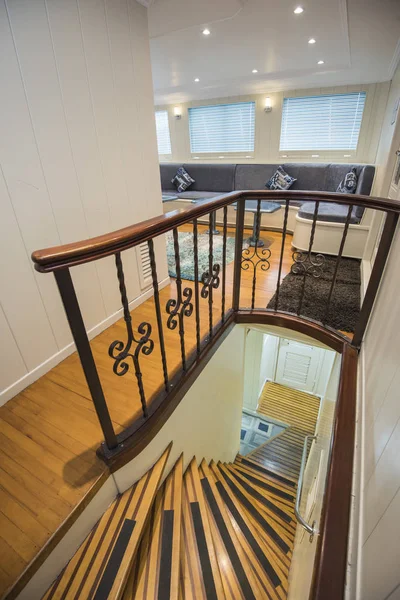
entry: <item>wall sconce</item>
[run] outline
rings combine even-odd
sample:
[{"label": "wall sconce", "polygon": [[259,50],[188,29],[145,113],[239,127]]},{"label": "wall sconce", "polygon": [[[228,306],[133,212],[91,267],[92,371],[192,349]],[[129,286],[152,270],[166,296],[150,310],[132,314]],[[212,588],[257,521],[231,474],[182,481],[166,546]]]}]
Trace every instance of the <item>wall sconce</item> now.
[{"label": "wall sconce", "polygon": [[272,110],[272,105],[270,97],[266,97],[265,99],[264,110],[266,112],[271,112]]},{"label": "wall sconce", "polygon": [[181,107],[176,106],[175,108],[174,106],[174,115],[177,120],[181,119],[182,114]]}]

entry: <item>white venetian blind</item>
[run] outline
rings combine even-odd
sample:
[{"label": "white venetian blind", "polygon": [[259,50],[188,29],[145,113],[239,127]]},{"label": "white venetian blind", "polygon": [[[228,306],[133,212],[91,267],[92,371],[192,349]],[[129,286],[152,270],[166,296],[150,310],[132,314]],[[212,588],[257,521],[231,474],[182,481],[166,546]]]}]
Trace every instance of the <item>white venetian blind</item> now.
[{"label": "white venetian blind", "polygon": [[239,103],[189,108],[189,124],[191,153],[225,153],[254,152],[255,120],[255,102],[243,102]]},{"label": "white venetian blind", "polygon": [[158,149],[158,155],[167,155],[171,154],[171,146],[169,124],[168,117],[168,113],[167,110],[155,111],[156,126]]},{"label": "white venetian blind", "polygon": [[335,150],[356,150],[360,131],[366,96],[365,92],[354,93],[301,97],[284,98],[281,128],[280,151]]}]

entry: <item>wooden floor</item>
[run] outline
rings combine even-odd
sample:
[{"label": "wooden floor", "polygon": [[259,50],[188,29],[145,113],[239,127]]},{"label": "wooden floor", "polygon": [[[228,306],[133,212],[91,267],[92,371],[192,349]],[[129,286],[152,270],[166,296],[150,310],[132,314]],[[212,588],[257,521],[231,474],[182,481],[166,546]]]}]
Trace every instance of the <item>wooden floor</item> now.
[{"label": "wooden floor", "polygon": [[[95,452],[103,438],[77,355],[74,353],[10,401],[0,409],[0,440],[2,449],[0,459],[0,595],[14,583],[28,565],[99,478],[104,476],[105,466],[96,456]],[[120,320],[93,340],[92,347],[114,426],[118,433],[134,420],[141,410],[134,374],[130,373],[123,377],[116,377],[112,371],[112,362],[108,355],[108,347],[113,340],[126,338],[125,323]],[[265,307],[275,290],[281,246],[281,234],[272,232],[262,232],[262,237],[271,241],[270,270],[258,272],[256,305]],[[140,358],[146,395],[150,399],[162,382],[161,359],[157,345],[150,356]],[[180,366],[179,333],[164,328],[169,372]],[[155,302],[151,298],[132,311],[134,328],[143,321],[151,322],[156,332]],[[241,306],[250,306],[252,275],[249,271],[242,271]],[[185,341],[187,352],[195,347],[195,318],[185,318]],[[290,234],[285,243],[282,277],[288,273],[292,260]],[[206,335],[208,324],[208,302],[201,299],[201,333]],[[228,308],[232,296],[233,262],[227,266],[227,292],[226,305]],[[176,294],[175,283],[171,282],[160,294],[162,306]],[[221,289],[214,290],[214,321],[219,321],[221,310]],[[199,233],[207,228],[199,226]],[[233,236],[234,232],[229,230],[228,235]],[[184,282],[191,287],[192,282]]]},{"label": "wooden floor", "polygon": [[255,450],[247,457],[276,473],[291,479],[297,482],[299,473],[305,435],[314,435],[319,411],[320,399],[316,396],[271,382],[267,382],[262,392],[259,403],[258,411],[262,414],[289,425],[287,429],[275,438]]}]

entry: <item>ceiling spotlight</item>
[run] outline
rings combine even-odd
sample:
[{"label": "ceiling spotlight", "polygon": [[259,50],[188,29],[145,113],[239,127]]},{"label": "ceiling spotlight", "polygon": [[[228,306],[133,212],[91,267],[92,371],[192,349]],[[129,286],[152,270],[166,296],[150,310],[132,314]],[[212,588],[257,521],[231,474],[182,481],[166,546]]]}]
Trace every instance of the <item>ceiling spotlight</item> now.
[{"label": "ceiling spotlight", "polygon": [[211,32],[210,31],[208,28],[205,28],[202,33],[204,33],[202,34],[206,36],[210,35]]},{"label": "ceiling spotlight", "polygon": [[254,74],[258,73],[258,70],[257,69],[253,69],[252,72]]},{"label": "ceiling spotlight", "polygon": [[319,60],[317,64],[320,65],[324,64],[324,61],[323,60]]},{"label": "ceiling spotlight", "polygon": [[300,6],[299,6],[295,8],[294,11],[295,14],[300,14],[305,10]]},{"label": "ceiling spotlight", "polygon": [[308,40],[308,43],[311,44],[315,44],[316,42],[317,41],[313,38],[312,38]]},{"label": "ceiling spotlight", "polygon": [[195,82],[199,82],[201,80],[199,78],[195,78],[194,80]]}]

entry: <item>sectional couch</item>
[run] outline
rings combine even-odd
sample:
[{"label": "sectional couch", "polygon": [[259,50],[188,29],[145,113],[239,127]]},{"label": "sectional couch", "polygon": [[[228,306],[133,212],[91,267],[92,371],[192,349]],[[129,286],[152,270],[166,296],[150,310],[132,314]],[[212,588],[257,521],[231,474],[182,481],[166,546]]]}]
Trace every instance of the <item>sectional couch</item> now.
[{"label": "sectional couch", "polygon": [[[224,193],[236,190],[265,189],[265,185],[280,164],[221,164],[187,163],[182,165],[196,182],[186,192],[178,193],[173,187],[171,181],[181,163],[161,163],[160,168],[161,184],[163,193],[177,196],[176,200],[164,203],[164,212],[184,207],[192,203]],[[282,163],[286,172],[297,179],[290,190],[321,191],[335,192],[341,180],[351,168],[355,167],[358,178],[356,194],[370,195],[375,169],[374,165],[351,164],[297,163]],[[319,214],[313,249],[317,252],[336,254],[339,246],[347,211],[346,206],[332,203],[320,203]],[[288,224],[288,230],[293,233],[292,245],[299,250],[307,250],[308,246],[314,207],[314,202],[291,202]],[[369,225],[372,211],[355,206],[343,255],[361,258],[369,231]],[[283,225],[283,209],[272,214],[262,214],[261,229],[280,230]],[[234,207],[228,207],[228,223],[234,226],[236,216]],[[253,215],[246,212],[245,223],[250,227],[253,221]],[[222,223],[222,211],[217,211],[217,223]]]}]

